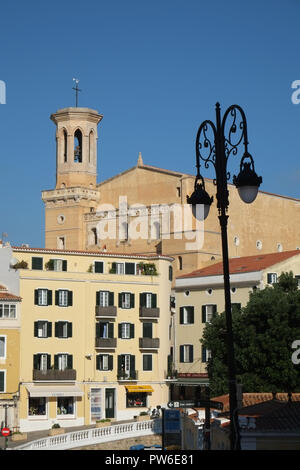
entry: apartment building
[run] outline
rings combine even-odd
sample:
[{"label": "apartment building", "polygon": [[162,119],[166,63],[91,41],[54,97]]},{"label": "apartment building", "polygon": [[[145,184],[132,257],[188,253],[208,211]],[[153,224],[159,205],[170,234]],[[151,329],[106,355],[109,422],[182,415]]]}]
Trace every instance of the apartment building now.
[{"label": "apartment building", "polygon": [[7,270],[13,270],[18,278],[19,294],[22,299],[22,313],[20,335],[19,408],[19,424],[22,431],[48,429],[55,423],[68,427],[94,423],[98,420],[105,418],[120,420],[131,418],[150,408],[167,403],[169,394],[167,375],[168,357],[170,350],[169,328],[170,322],[171,258],[162,256],[140,256],[93,252],[40,249],[7,246],[0,250],[1,260],[6,253]]},{"label": "apartment building", "polygon": [[[178,378],[174,385],[178,385],[177,394],[187,397],[189,393],[194,393],[190,386],[208,385],[208,379],[206,367],[211,352],[204,348],[200,342],[206,324],[212,320],[212,316],[225,310],[223,274],[223,266],[221,262],[207,267],[176,278],[175,289],[176,296],[175,341],[174,367],[177,371]],[[256,289],[262,289],[266,286],[275,283],[282,272],[293,272],[294,276],[298,278],[300,287],[300,250],[233,258],[229,262],[232,307],[239,309],[247,304],[251,292]]]}]

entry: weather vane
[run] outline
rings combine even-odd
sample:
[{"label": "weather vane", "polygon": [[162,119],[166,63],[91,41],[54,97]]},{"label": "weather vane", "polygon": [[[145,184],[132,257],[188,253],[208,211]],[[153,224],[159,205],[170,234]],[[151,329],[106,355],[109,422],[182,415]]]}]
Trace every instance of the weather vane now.
[{"label": "weather vane", "polygon": [[74,80],[76,85],[71,89],[75,90],[76,94],[75,93],[76,99],[76,107],[78,107],[78,92],[79,92],[82,90],[78,88],[78,86],[79,80],[75,78],[73,78],[73,82]]}]

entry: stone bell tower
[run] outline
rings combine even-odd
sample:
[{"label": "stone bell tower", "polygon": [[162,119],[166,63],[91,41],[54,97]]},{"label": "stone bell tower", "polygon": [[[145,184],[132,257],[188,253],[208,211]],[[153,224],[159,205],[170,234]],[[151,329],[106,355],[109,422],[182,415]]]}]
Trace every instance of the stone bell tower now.
[{"label": "stone bell tower", "polygon": [[42,192],[42,198],[45,204],[45,247],[55,249],[73,249],[82,250],[86,248],[84,221],[84,214],[95,211],[99,197],[99,192],[96,186],[97,178],[97,126],[103,116],[96,111],[88,108],[70,107],[59,110],[50,116],[56,127],[56,188],[52,190]]}]

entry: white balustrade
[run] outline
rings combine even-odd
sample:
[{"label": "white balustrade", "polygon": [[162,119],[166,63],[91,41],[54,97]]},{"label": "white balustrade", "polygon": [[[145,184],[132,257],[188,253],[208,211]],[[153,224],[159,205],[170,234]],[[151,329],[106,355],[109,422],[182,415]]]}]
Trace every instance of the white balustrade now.
[{"label": "white balustrade", "polygon": [[13,450],[64,450],[76,447],[82,447],[102,443],[118,440],[131,438],[135,437],[161,433],[161,419],[154,419],[154,420],[120,424],[108,426],[100,428],[94,428],[85,430],[70,432],[56,436],[51,436],[27,443],[13,448]]}]

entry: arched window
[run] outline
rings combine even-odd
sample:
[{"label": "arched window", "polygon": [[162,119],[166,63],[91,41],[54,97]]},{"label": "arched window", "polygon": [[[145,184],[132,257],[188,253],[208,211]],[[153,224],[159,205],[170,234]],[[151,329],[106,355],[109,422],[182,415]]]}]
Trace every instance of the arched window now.
[{"label": "arched window", "polygon": [[75,132],[74,137],[74,162],[82,163],[82,134],[80,130],[78,128]]},{"label": "arched window", "polygon": [[65,129],[63,131],[63,148],[64,162],[67,162],[67,133]]}]

